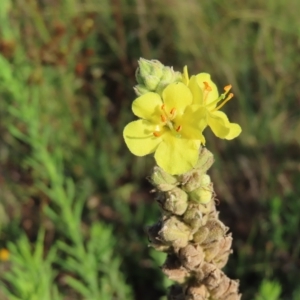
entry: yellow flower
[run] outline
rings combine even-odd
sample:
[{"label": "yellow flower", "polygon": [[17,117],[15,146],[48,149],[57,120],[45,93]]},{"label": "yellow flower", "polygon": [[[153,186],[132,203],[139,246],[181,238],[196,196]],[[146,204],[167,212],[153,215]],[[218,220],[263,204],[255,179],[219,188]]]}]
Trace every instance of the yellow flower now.
[{"label": "yellow flower", "polygon": [[159,94],[150,92],[143,95],[133,101],[132,108],[133,112],[139,119],[128,124],[125,128],[123,133],[125,141],[130,151],[137,156],[142,156],[156,152],[154,156],[158,165],[171,175],[181,174],[190,170],[197,163],[199,147],[205,141],[201,131],[204,129],[199,126],[199,109],[203,109],[198,105],[193,105],[193,97],[191,92],[185,84],[181,83],[171,83],[163,91],[161,97]]},{"label": "yellow flower", "polygon": [[183,79],[183,83],[189,87],[193,95],[193,100],[194,104],[201,105],[202,109],[202,115],[199,110],[198,113],[204,117],[201,119],[202,125],[200,126],[206,126],[202,123],[204,122],[208,125],[217,137],[224,139],[230,140],[238,136],[241,132],[241,128],[238,124],[234,123],[230,123],[226,114],[218,110],[223,107],[234,95],[230,93],[231,85],[224,87],[224,93],[219,96],[219,94],[216,86],[211,79],[209,73],[201,73],[195,76],[192,76],[189,80],[188,74],[187,67],[184,67]]}]

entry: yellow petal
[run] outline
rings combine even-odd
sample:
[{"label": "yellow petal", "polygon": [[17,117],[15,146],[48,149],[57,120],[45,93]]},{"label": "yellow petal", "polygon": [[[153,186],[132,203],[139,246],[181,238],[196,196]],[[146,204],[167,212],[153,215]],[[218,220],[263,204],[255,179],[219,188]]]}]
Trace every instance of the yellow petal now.
[{"label": "yellow petal", "polygon": [[[205,105],[209,106],[209,108],[213,108],[217,105],[215,104],[211,105],[211,107],[208,105],[212,102],[216,100],[219,96],[218,90],[216,85],[215,84],[211,79],[211,78],[210,74],[206,73],[201,73],[197,75],[196,74],[196,79],[199,86],[202,92],[203,96],[203,100],[202,100]],[[205,90],[205,86],[204,82],[206,82],[209,86],[211,89],[211,91],[209,91]]]},{"label": "yellow petal", "polygon": [[235,123],[229,123],[229,128],[230,130],[228,134],[226,135],[225,139],[230,140],[234,139],[235,138],[240,135],[240,134],[242,130],[240,126],[241,125],[239,125]]},{"label": "yellow petal", "polygon": [[187,66],[184,66],[183,71],[183,75],[182,80],[185,85],[188,86],[189,82],[189,79],[188,70]]},{"label": "yellow petal", "polygon": [[228,126],[228,120],[225,114],[218,111],[214,112],[208,112],[207,117],[207,121],[209,126],[215,135],[220,138],[223,139],[229,134],[230,130]]},{"label": "yellow petal", "polygon": [[133,101],[132,106],[132,110],[133,112],[136,116],[146,120],[151,121],[154,123],[160,123],[161,107],[163,104],[162,100],[159,94],[150,92],[145,94],[144,94]]},{"label": "yellow petal", "polygon": [[193,104],[195,104],[204,105],[203,100],[203,92],[200,88],[199,84],[198,84],[196,76],[192,76],[189,81],[189,85],[188,86],[192,93],[193,97]]},{"label": "yellow petal", "polygon": [[196,140],[192,140],[177,138],[172,133],[168,132],[163,136],[163,141],[159,145],[155,153],[155,158],[158,165],[170,174],[174,175],[178,174],[182,174],[190,170],[194,167],[197,162],[198,158],[200,145],[200,141]]},{"label": "yellow petal", "polygon": [[178,82],[179,83],[173,83],[168,85],[164,90],[162,95],[165,106],[167,113],[171,113],[169,112],[174,108],[176,109],[177,113],[181,114],[183,113],[185,108],[192,103],[192,95],[188,87],[182,83]]},{"label": "yellow petal", "polygon": [[123,134],[126,144],[131,152],[135,155],[139,156],[143,156],[154,152],[159,144],[162,140],[162,137],[154,137],[153,132],[159,129],[156,125],[148,121],[144,120],[138,120],[130,123],[124,128]]},{"label": "yellow petal", "polygon": [[214,114],[212,115],[217,116],[220,118],[222,118],[225,123],[226,127],[230,128],[229,129],[229,133],[226,135],[225,139],[230,140],[234,139],[235,138],[240,134],[242,130],[240,126],[241,125],[239,125],[235,123],[230,123],[230,122],[227,116],[224,112],[220,111],[216,111],[212,113]]},{"label": "yellow petal", "polygon": [[203,131],[207,125],[206,111],[205,107],[203,107],[199,105],[191,105],[186,108],[186,109],[184,113],[181,118],[176,119],[176,125],[181,126],[181,129],[180,134],[181,134],[183,138],[204,140],[204,138],[202,134]]}]

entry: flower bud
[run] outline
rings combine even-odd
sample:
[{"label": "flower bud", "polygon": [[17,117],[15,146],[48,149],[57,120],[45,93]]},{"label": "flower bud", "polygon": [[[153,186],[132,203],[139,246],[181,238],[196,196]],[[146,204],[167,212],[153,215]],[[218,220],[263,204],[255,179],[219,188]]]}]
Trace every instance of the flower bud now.
[{"label": "flower bud", "polygon": [[183,221],[188,224],[190,225],[194,232],[201,226],[203,225],[203,216],[201,212],[198,208],[197,206],[194,206],[190,204],[188,208],[183,217]]},{"label": "flower bud", "polygon": [[194,168],[197,169],[202,170],[205,174],[207,171],[212,165],[214,161],[214,158],[212,153],[204,147],[201,149],[201,153],[199,154],[199,158]]},{"label": "flower bud", "polygon": [[201,187],[201,180],[203,175],[204,175],[202,171],[197,170],[193,170],[189,172],[189,176],[187,179],[187,177],[185,178],[186,180],[185,184],[183,185],[183,189],[188,192],[190,192],[197,189],[197,188]]},{"label": "flower bud", "polygon": [[149,92],[149,90],[143,85],[137,85],[133,88],[137,96],[140,96],[144,94]]},{"label": "flower bud", "polygon": [[213,193],[212,186],[210,185],[207,187],[201,187],[189,193],[189,196],[190,200],[199,203],[206,204],[210,202],[213,198]]},{"label": "flower bud", "polygon": [[168,191],[176,187],[177,183],[177,181],[176,177],[173,176],[164,171],[163,169],[157,166],[155,166],[153,170],[153,172],[150,178],[150,182],[158,189],[161,191]]},{"label": "flower bud", "polygon": [[159,201],[163,209],[176,215],[183,215],[186,210],[188,206],[188,197],[186,193],[182,190],[181,189],[176,187],[171,190],[166,192],[164,198],[160,201]]},{"label": "flower bud", "polygon": [[180,249],[179,253],[179,257],[182,264],[186,269],[191,270],[196,270],[200,267],[204,260],[204,254],[201,247],[196,245],[193,245],[189,244],[184,248]]},{"label": "flower bud", "polygon": [[221,274],[220,282],[218,286],[215,288],[211,290],[210,289],[210,294],[216,299],[223,299],[224,297],[225,292],[227,291],[230,285],[230,282],[231,280],[223,274]]},{"label": "flower bud", "polygon": [[239,282],[238,280],[230,280],[230,283],[228,288],[224,294],[223,297],[227,300],[240,300],[241,298],[241,294],[238,294]]},{"label": "flower bud", "polygon": [[162,268],[163,273],[168,276],[168,278],[175,281],[179,283],[183,283],[188,275],[189,275],[188,271],[184,268],[182,267],[181,263],[176,256],[172,255],[168,255],[166,260]]},{"label": "flower bud", "polygon": [[176,248],[181,248],[185,247],[190,239],[190,229],[187,225],[180,221],[174,216],[172,216],[164,222],[162,229],[159,231],[159,235],[162,240]]},{"label": "flower bud", "polygon": [[140,95],[141,95],[148,92],[155,92],[156,88],[160,81],[163,74],[164,65],[162,64],[157,60],[148,60],[141,58],[138,62],[139,66],[136,71],[136,79],[138,83],[139,84],[135,87],[135,91],[138,91]]},{"label": "flower bud", "polygon": [[202,270],[204,275],[203,276],[203,282],[209,290],[211,290],[217,287],[220,283],[221,278],[222,274],[221,270],[217,268],[212,264],[207,262],[203,264],[203,266]]},{"label": "flower bud", "polygon": [[217,220],[210,220],[206,223],[205,227],[209,230],[209,233],[207,237],[204,242],[205,244],[209,244],[222,239],[225,235],[228,229],[228,227],[225,227],[223,223],[221,221]]},{"label": "flower bud", "polygon": [[157,60],[149,60],[142,58],[140,58],[138,62],[139,66],[136,71],[136,79],[139,84],[144,84],[145,86],[145,79],[148,75],[153,76],[157,77],[159,83],[159,79],[162,77],[163,73],[164,65]]},{"label": "flower bud", "polygon": [[201,286],[195,285],[197,286],[189,286],[186,292],[186,297],[183,299],[188,300],[205,300],[209,298],[209,293],[206,288],[205,285],[199,285]]},{"label": "flower bud", "polygon": [[217,255],[213,260],[213,263],[220,269],[221,269],[227,264],[229,257],[229,256],[232,252],[232,250],[227,251],[229,252],[224,252],[221,256]]},{"label": "flower bud", "polygon": [[139,66],[136,72],[136,78],[138,85],[134,88],[137,95],[141,95],[150,92],[155,92],[161,94],[165,87],[170,84],[176,82],[182,81],[182,76],[180,72],[175,72],[172,67],[168,67],[163,65],[157,60],[148,60],[141,58],[138,62]]},{"label": "flower bud", "polygon": [[207,237],[209,233],[208,227],[207,229],[204,225],[203,227],[200,227],[198,231],[193,235],[193,241],[198,244],[202,244],[205,240]]},{"label": "flower bud", "polygon": [[213,260],[217,255],[219,251],[218,243],[217,242],[213,242],[215,243],[212,243],[208,245],[204,248],[205,257],[205,261],[208,262],[212,262]]},{"label": "flower bud", "polygon": [[160,240],[159,236],[159,232],[161,229],[162,223],[160,222],[151,226],[146,227],[146,231],[148,235],[148,238],[150,243],[149,247],[150,246],[156,249],[157,251],[166,252],[169,250],[170,246],[165,244]]},{"label": "flower bud", "polygon": [[167,85],[168,85],[175,82],[179,82],[182,80],[182,76],[180,72],[175,72],[172,67],[165,67],[163,70],[163,74],[159,83],[157,86],[156,91],[159,94],[161,94]]},{"label": "flower bud", "polygon": [[[210,202],[205,204],[201,203],[198,204],[199,210],[200,210],[202,214],[208,214],[210,215],[214,213],[215,212],[215,208],[214,201],[212,201]],[[213,216],[209,216],[213,218],[215,214]]]}]

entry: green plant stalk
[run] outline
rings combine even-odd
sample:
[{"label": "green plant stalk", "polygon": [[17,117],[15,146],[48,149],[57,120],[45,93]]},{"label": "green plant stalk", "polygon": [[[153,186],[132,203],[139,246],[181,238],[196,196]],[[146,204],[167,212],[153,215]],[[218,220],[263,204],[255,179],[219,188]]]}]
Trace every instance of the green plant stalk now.
[{"label": "green plant stalk", "polygon": [[162,217],[159,222],[148,228],[148,235],[152,246],[159,251],[167,252],[167,258],[161,270],[171,279],[177,282],[169,290],[168,300],[239,300],[241,296],[238,291],[239,282],[229,279],[221,269],[226,265],[231,252],[232,236],[228,233],[228,229],[219,219],[219,213],[216,209],[215,202],[215,194],[209,177],[206,173],[213,162],[213,155],[206,148],[202,148],[197,165],[190,171],[182,175],[172,176],[156,166],[151,177],[151,182],[155,186],[157,194],[156,198],[162,209]]}]

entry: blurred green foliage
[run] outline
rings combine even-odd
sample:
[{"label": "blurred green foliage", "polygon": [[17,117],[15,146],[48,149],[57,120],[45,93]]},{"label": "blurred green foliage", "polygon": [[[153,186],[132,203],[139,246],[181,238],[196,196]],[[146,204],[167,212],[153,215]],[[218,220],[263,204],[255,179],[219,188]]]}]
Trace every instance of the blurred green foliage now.
[{"label": "blurred green foliage", "polygon": [[261,299],[272,292],[273,299],[300,299],[298,284],[300,244],[298,230],[300,223],[299,211],[300,131],[300,93],[295,86],[299,80],[300,20],[298,16],[300,5],[297,0],[252,1],[244,2],[233,0],[188,1],[102,0],[0,0],[0,249],[8,249],[10,253],[9,261],[0,261],[0,299],[89,299],[158,299],[163,296],[169,283],[162,275],[158,266],[164,260],[148,248],[144,227],[159,219],[159,211],[149,192],[151,188],[145,179],[154,161],[150,158],[134,158],[127,150],[122,139],[122,130],[125,124],[134,118],[130,110],[131,101],[135,98],[132,87],[135,83],[134,75],[138,57],[155,58],[179,71],[188,64],[190,74],[207,71],[220,86],[230,83],[236,96],[226,107],[230,119],[243,125],[243,133],[235,142],[217,140],[207,131],[207,146],[217,157],[211,173],[220,202],[221,217],[234,233],[234,251],[226,270],[231,277],[240,279],[243,299]]}]

